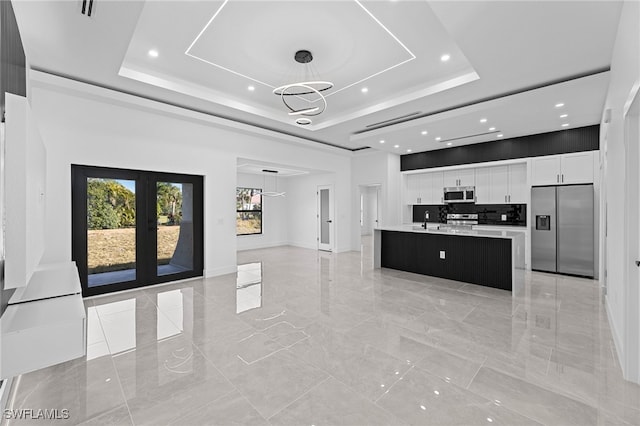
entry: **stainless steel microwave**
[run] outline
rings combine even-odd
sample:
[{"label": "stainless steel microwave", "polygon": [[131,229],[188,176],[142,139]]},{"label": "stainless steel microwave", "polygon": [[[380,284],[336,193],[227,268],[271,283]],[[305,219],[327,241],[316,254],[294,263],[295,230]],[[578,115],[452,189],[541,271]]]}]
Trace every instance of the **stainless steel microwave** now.
[{"label": "stainless steel microwave", "polygon": [[472,187],[444,187],[444,203],[476,203],[475,187],[471,186]]}]

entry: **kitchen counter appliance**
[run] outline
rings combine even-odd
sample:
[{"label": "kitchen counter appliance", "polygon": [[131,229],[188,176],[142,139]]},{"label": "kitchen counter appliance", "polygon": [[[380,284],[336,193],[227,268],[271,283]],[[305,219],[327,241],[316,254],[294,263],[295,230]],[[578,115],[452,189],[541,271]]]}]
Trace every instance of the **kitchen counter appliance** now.
[{"label": "kitchen counter appliance", "polygon": [[593,185],[574,185],[533,187],[531,199],[532,209],[531,241],[532,247],[532,269],[542,271],[590,277],[594,277],[594,194]]},{"label": "kitchen counter appliance", "polygon": [[475,186],[470,186],[468,187],[444,187],[444,196],[443,198],[445,203],[475,203],[476,199],[475,194]]}]

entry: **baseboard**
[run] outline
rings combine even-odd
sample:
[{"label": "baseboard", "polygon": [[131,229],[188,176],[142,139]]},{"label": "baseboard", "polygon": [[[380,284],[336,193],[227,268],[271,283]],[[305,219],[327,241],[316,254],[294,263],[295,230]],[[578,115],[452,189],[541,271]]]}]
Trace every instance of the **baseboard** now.
[{"label": "baseboard", "polygon": [[237,265],[230,265],[228,266],[227,266],[215,268],[205,270],[204,273],[205,278],[209,278],[227,274],[236,273],[237,271]]},{"label": "baseboard", "polygon": [[310,244],[299,242],[291,242],[291,241],[286,244],[294,247],[304,248],[307,249],[316,250],[318,249],[317,244]]},{"label": "baseboard", "polygon": [[237,251],[241,251],[252,250],[269,248],[282,246],[289,245],[289,243],[284,241],[282,242],[268,243],[264,243],[252,244],[249,246],[241,248],[238,248]]},{"label": "baseboard", "polygon": [[624,348],[623,341],[620,336],[619,331],[617,330],[615,322],[613,320],[611,312],[612,310],[610,307],[609,297],[608,294],[605,298],[605,307],[611,332],[616,350],[619,363],[623,371],[623,375],[625,375],[624,368],[625,364],[624,359]]}]

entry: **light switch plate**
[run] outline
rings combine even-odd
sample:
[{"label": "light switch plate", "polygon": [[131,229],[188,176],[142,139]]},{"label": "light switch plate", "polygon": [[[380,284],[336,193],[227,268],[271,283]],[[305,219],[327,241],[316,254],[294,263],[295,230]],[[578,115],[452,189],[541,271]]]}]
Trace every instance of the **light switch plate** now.
[{"label": "light switch plate", "polygon": [[445,259],[445,251],[440,251],[440,259]]},{"label": "light switch plate", "polygon": [[507,215],[506,214],[502,214],[501,216],[501,220],[504,221],[508,220],[507,219]]}]

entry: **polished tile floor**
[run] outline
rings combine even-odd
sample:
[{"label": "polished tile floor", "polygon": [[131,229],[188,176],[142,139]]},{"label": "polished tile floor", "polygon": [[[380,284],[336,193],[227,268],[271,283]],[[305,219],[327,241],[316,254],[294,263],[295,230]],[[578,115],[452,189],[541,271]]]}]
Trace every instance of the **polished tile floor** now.
[{"label": "polished tile floor", "polygon": [[589,425],[640,424],[640,387],[622,380],[597,282],[542,273],[527,273],[524,295],[514,298],[509,292],[391,270],[373,270],[371,248],[366,245],[362,253],[331,254],[290,247],[239,252],[239,274],[187,281],[87,300],[88,336],[87,357],[21,376],[16,380],[13,409],[69,409],[69,420],[54,420],[54,424],[297,425],[489,425]]}]

